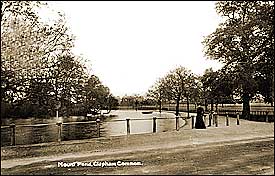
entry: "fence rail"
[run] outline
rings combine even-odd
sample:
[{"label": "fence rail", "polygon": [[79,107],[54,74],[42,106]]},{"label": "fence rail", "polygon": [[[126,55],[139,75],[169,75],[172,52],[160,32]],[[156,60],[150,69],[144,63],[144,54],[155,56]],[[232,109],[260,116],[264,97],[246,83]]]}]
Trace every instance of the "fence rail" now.
[{"label": "fence rail", "polygon": [[[241,116],[243,111],[241,110],[221,110],[217,111],[213,111],[221,115],[224,115],[226,114],[233,115],[231,114],[235,115],[240,114]],[[258,116],[262,115],[266,115],[266,114],[270,115],[274,115],[274,111],[268,110],[270,111],[250,111],[250,115],[260,115]],[[205,113],[209,113],[212,111],[208,111]]]},{"label": "fence rail", "polygon": [[[38,137],[32,137],[37,140],[44,139],[41,141],[52,142],[56,141],[60,142],[63,140],[71,140],[71,138],[65,137],[66,132],[70,134],[70,129],[71,125],[76,125],[72,127],[75,133],[77,127],[82,132],[80,125],[87,125],[94,124],[93,129],[89,125],[89,130],[85,133],[93,133],[86,136],[91,137],[100,137],[101,133],[100,131],[101,123],[100,119],[96,119],[96,121],[72,122],[67,122],[63,123],[61,122],[45,124],[22,125],[22,124],[17,125],[13,124],[9,125],[1,126],[1,146],[6,144],[7,145],[18,145],[22,144],[16,139],[16,134],[25,136],[23,131],[22,133],[22,128],[37,128],[31,131],[32,135],[39,130],[43,127],[47,127],[52,126],[51,130],[53,130],[52,133],[57,137],[51,138],[48,136],[44,136],[38,135]],[[126,134],[129,135],[131,134],[131,130],[130,121],[152,121],[152,132],[156,134],[157,128],[157,124],[156,126],[158,120],[175,119],[175,129],[179,131],[179,118],[186,119],[189,117],[180,117],[178,116],[174,117],[156,117],[143,119],[137,118],[130,118],[111,120],[107,122],[121,122],[126,121]],[[221,111],[215,112],[213,111],[206,115],[204,115],[204,122],[207,117],[209,118],[208,122],[209,122],[208,126],[215,125],[213,126],[218,127],[218,116],[225,116],[226,120],[226,126],[229,126],[229,116],[235,115],[237,125],[240,125],[240,119],[243,112],[235,110],[233,111]],[[272,121],[272,116],[274,122],[274,111],[251,111],[251,114],[260,115],[264,117],[266,122]],[[191,117],[191,127],[193,130],[195,123],[195,117],[193,114]],[[5,135],[6,138],[2,137]]]},{"label": "fence rail", "polygon": [[[270,111],[250,111],[250,116],[249,114],[248,120],[260,121],[265,122],[274,122],[274,111],[268,110]],[[238,114],[239,116],[239,118],[243,118],[243,115],[241,110],[230,110],[232,111],[224,110],[220,110],[222,111],[218,111],[217,114],[220,115],[226,116],[227,115],[235,117],[237,117]]]},{"label": "fence rail", "polygon": [[[43,124],[39,124],[25,125],[21,124],[17,125],[13,124],[9,125],[1,126],[1,146],[12,145],[19,145],[23,143],[18,144],[18,140],[16,138],[16,134],[24,136],[24,132],[20,132],[25,128],[36,128],[36,132],[37,131],[42,129],[37,129],[39,127],[44,127],[51,126],[55,127],[55,133],[53,134],[56,134],[55,140],[51,139],[45,142],[59,142],[63,141],[64,138],[65,128],[70,127],[70,125],[95,124],[95,130],[89,130],[94,133],[93,137],[100,137],[100,133],[101,123],[100,119],[96,119],[96,121],[73,122],[68,122],[62,123],[62,122]],[[131,132],[130,127],[130,121],[152,121],[153,127],[152,126],[153,131],[151,132],[156,133],[157,124],[157,120],[171,119],[175,119],[176,121],[176,130],[179,130],[179,116],[174,117],[176,118],[169,117],[169,118],[160,117],[158,118],[156,117],[143,119],[135,118],[118,119],[107,121],[110,122],[121,122],[126,121],[126,132],[128,136]],[[9,136],[7,137],[11,140],[4,140],[2,135]],[[47,138],[40,135],[38,135],[39,137],[37,138],[42,138],[44,139]]]},{"label": "fence rail", "polygon": [[[25,124],[19,124],[17,125],[13,124],[2,126],[1,127],[1,146],[14,145],[28,144],[30,140],[31,144],[35,143],[48,142],[53,142],[57,141],[61,142],[63,140],[70,140],[72,135],[69,133],[71,132],[70,128],[76,129],[77,128],[82,128],[84,124],[85,125],[88,125],[89,130],[88,131],[96,135],[99,130],[97,128],[94,131],[91,125],[92,124],[97,124],[101,122],[93,121],[87,121],[83,122],[68,122],[62,123],[62,122],[42,124],[34,124],[28,125],[30,124],[23,125]],[[92,135],[90,134],[86,135],[81,136],[85,138],[86,138]],[[16,138],[20,135],[20,139]],[[96,126],[100,127],[100,125]]]}]

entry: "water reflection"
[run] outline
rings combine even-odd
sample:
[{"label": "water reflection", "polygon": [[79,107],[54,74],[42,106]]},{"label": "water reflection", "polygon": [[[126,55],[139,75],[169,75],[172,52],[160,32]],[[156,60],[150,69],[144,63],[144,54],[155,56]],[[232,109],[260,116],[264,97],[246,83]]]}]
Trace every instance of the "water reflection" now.
[{"label": "water reflection", "polygon": [[[152,133],[153,129],[153,122],[152,118],[155,117],[160,118],[158,117],[165,118],[175,118],[175,115],[172,113],[162,112],[164,113],[154,112],[151,114],[142,114],[141,110],[136,111],[130,110],[120,110],[112,112],[112,115],[116,115],[116,117],[112,118],[113,119],[107,121],[103,124],[103,128],[106,129],[106,135],[110,136],[114,136],[125,135],[127,134],[126,127],[127,129],[126,118],[130,119],[130,133],[133,134],[148,133]],[[170,131],[175,129],[175,119],[157,119],[156,124],[157,122],[157,132],[161,132]],[[184,124],[184,121],[180,120],[180,126]],[[124,120],[122,121],[115,121],[117,120]]]},{"label": "water reflection", "polygon": [[[55,117],[47,119],[34,118],[24,119],[1,119],[1,125],[9,125],[13,123],[16,124],[16,144],[32,144],[37,143],[58,141],[58,126],[55,124],[58,122],[62,122],[62,140],[86,139],[90,138],[97,137],[96,123],[91,123],[69,124],[66,122],[71,122],[88,121],[87,117],[79,116],[72,116],[68,118],[61,118],[63,117],[55,118]],[[142,111],[126,110],[119,110],[113,111],[109,115],[113,118],[107,118],[101,122],[100,136],[106,137],[113,136],[126,135],[126,118],[132,119],[130,121],[130,134],[148,133],[152,133],[153,129],[153,117],[169,118],[173,118],[176,116],[172,113],[164,112],[160,114],[159,112],[154,112],[151,114],[142,114]],[[175,129],[175,119],[157,119],[157,132],[171,131]],[[10,132],[10,128],[1,128],[1,146],[10,145],[11,137]],[[19,126],[22,125],[33,125],[36,124],[46,124],[48,125],[36,126]],[[184,124],[184,120],[180,120],[180,126]]]}]

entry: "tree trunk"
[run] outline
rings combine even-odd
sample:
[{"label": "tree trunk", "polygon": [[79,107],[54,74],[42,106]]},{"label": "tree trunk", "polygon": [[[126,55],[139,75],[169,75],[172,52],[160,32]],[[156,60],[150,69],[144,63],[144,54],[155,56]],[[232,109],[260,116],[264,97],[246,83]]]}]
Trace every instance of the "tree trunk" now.
[{"label": "tree trunk", "polygon": [[250,115],[250,98],[248,93],[244,93],[242,99],[243,97],[243,109],[242,114],[244,119],[249,119]]},{"label": "tree trunk", "polygon": [[208,106],[206,97],[205,100],[205,111],[207,111],[207,106]]},{"label": "tree trunk", "polygon": [[159,111],[161,114],[162,107],[162,103],[160,99],[159,104]]},{"label": "tree trunk", "polygon": [[187,107],[188,119],[189,117],[189,97],[187,95]]}]

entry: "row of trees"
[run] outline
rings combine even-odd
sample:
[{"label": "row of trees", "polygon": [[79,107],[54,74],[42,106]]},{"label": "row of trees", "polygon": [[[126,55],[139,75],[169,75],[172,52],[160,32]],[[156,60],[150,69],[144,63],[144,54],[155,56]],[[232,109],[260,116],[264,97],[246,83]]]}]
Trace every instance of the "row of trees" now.
[{"label": "row of trees", "polygon": [[235,96],[241,97],[243,104],[243,114],[244,118],[248,118],[250,111],[250,102],[256,94],[261,94],[264,98],[265,102],[273,104],[274,100],[274,28],[273,24],[274,10],[274,1],[268,1],[264,2],[258,1],[222,1],[216,3],[216,9],[218,14],[222,16],[224,20],[213,33],[205,37],[203,43],[205,47],[205,55],[210,59],[218,60],[224,64],[223,68],[217,71],[211,69],[207,69],[202,77],[196,76],[184,67],[180,67],[173,70],[165,76],[157,81],[153,87],[148,91],[148,95],[159,102],[160,108],[163,101],[174,101],[176,104],[176,115],[179,111],[179,102],[184,99],[188,106],[190,99],[195,103],[199,103],[203,98],[206,105],[209,99],[213,109],[213,104],[221,103],[223,99],[231,99]]},{"label": "row of trees", "polygon": [[190,98],[195,99],[193,100],[197,99],[194,96],[197,89],[196,90],[198,84],[196,80],[196,76],[189,70],[181,66],[171,71],[164,77],[158,80],[156,83],[152,88],[148,90],[148,96],[154,99],[158,102],[160,110],[161,111],[163,102],[172,101],[176,102],[176,115],[180,114],[179,113],[179,105],[181,101],[185,98],[187,102],[187,106],[189,109],[189,104]]},{"label": "row of trees", "polygon": [[150,108],[150,106],[154,106],[158,103],[155,100],[149,97],[140,95],[139,94],[135,94],[133,95],[126,95],[119,98],[119,104],[121,107],[125,107],[132,108],[137,110],[139,109]]},{"label": "row of trees", "polygon": [[35,1],[1,1],[1,117],[6,117],[19,116],[21,117],[54,115],[56,108],[60,110],[61,115],[84,114],[89,113],[92,111],[97,112],[103,109],[110,109],[117,104],[117,100],[113,97],[108,88],[101,83],[98,77],[94,75],[90,76],[84,59],[72,53],[71,50],[74,44],[74,36],[70,34],[64,15],[59,12],[57,19],[52,19],[51,24],[43,21],[38,14],[39,9],[47,6],[47,4]]}]

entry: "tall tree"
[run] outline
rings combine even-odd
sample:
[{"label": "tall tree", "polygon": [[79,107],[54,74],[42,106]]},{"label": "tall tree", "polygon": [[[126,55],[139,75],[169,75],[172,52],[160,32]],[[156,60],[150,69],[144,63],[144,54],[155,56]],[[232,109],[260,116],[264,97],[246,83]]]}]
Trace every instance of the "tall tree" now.
[{"label": "tall tree", "polygon": [[73,55],[70,51],[73,45],[74,37],[69,33],[64,15],[59,12],[57,18],[52,20],[51,24],[44,22],[38,15],[38,10],[46,4],[36,1],[1,1],[1,104],[5,105],[9,104],[12,110],[26,104],[32,106],[36,106],[43,110],[54,109],[55,104],[61,103],[61,107],[68,110],[71,105],[73,100],[77,99],[76,90],[82,87],[79,82],[87,77],[84,66],[80,58]]},{"label": "tall tree", "polygon": [[160,79],[148,90],[147,95],[149,97],[156,101],[159,107],[159,112],[161,113],[162,108],[162,104],[165,99],[164,98],[164,88],[163,79]]},{"label": "tall tree", "polygon": [[203,104],[202,99],[203,101],[203,90],[201,81],[198,79],[201,77],[196,76],[196,78],[194,82],[194,84],[191,89],[190,92],[190,100],[193,104],[194,102],[195,108],[196,110],[197,106],[198,105],[199,105]]},{"label": "tall tree", "polygon": [[211,111],[215,110],[214,109],[214,102],[216,105],[220,103],[225,103],[230,101],[233,100],[234,89],[236,85],[228,74],[223,73],[223,69],[217,71],[213,71],[212,68],[205,70],[204,75],[203,75],[199,78],[203,85],[202,85],[204,92],[204,97],[206,101],[210,100],[211,107]]},{"label": "tall tree", "polygon": [[195,77],[193,73],[189,70],[188,70],[184,67],[180,66],[180,67],[170,71],[163,79],[162,83],[163,95],[167,100],[172,100],[176,102],[176,115],[179,115],[179,107],[181,100],[185,97],[188,103],[189,101],[191,90],[191,88],[195,85],[194,80],[195,82]]},{"label": "tall tree", "polygon": [[100,113],[101,110],[109,110],[117,105],[116,102],[115,98],[111,95],[109,88],[103,85],[97,76],[93,75],[89,77],[89,78],[85,83],[84,87],[82,91],[82,95],[84,98],[83,104],[85,107],[85,112],[88,113],[96,113],[94,114]]},{"label": "tall tree", "polygon": [[55,62],[57,56],[70,50],[73,45],[73,37],[69,34],[64,17],[61,13],[59,19],[54,24],[50,25],[42,22],[37,14],[37,9],[43,4],[35,1],[34,2],[30,1],[1,1],[2,5],[1,10],[1,73],[1,77],[5,82],[1,83],[4,92],[2,92],[4,101],[6,100],[6,95],[8,94],[14,97],[14,100],[22,99],[25,95],[23,92],[29,87],[32,79],[43,78],[47,77],[49,69]]},{"label": "tall tree", "polygon": [[[216,3],[216,9],[218,14],[222,16],[224,20],[214,32],[206,37],[203,42],[205,46],[205,54],[211,59],[219,60],[225,64],[223,69],[225,74],[230,75],[228,76],[234,78],[234,83],[238,85],[236,89],[242,97],[243,101],[243,114],[245,118],[248,118],[250,113],[250,99],[259,91],[259,87],[255,78],[260,75],[274,84],[274,28],[273,27],[274,1],[268,1],[264,2],[260,1],[221,1]],[[273,88],[264,91],[271,92]],[[270,92],[265,95],[272,95]],[[272,96],[271,99],[275,99]]]},{"label": "tall tree", "polygon": [[77,97],[80,92],[78,89],[80,88],[79,83],[82,79],[83,81],[87,78],[87,74],[85,71],[85,66],[81,63],[79,58],[71,54],[67,53],[68,54],[58,56],[51,66],[48,70],[48,76],[41,80],[51,85],[51,89],[46,97],[48,97],[48,101],[51,105],[50,109],[55,109],[56,105],[60,105],[61,113],[63,115],[69,115],[73,105],[76,101]]}]

